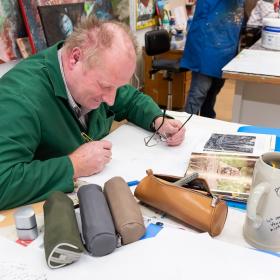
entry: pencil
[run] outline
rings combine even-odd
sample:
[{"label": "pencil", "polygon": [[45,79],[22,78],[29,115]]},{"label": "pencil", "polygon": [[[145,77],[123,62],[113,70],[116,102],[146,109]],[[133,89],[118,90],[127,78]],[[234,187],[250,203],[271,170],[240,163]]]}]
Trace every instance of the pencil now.
[{"label": "pencil", "polygon": [[90,142],[94,140],[84,132],[81,132],[81,134],[82,138],[86,141],[84,142]]}]

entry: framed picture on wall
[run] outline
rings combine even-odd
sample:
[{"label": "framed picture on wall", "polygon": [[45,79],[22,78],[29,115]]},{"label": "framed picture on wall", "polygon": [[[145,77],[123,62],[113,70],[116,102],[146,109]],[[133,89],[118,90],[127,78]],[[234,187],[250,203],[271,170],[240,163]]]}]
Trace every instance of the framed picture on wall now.
[{"label": "framed picture on wall", "polygon": [[98,19],[108,20],[113,18],[112,7],[110,0],[103,0],[98,2],[90,1],[85,1],[77,3],[73,3],[56,5],[52,5],[38,6],[38,9],[47,43],[48,46],[50,46],[61,40],[65,39],[73,32],[74,28],[81,20],[83,16],[86,17],[90,15],[95,15]]},{"label": "framed picture on wall", "polygon": [[30,41],[32,52],[32,53],[36,53],[38,51],[45,49],[47,46],[40,18],[37,9],[37,0],[18,0],[21,11],[26,29]]},{"label": "framed picture on wall", "polygon": [[[99,18],[106,19],[113,19],[112,5],[110,0],[18,0],[21,10],[22,15],[24,19],[24,22],[32,48],[32,52],[35,53],[46,48],[48,44],[46,40],[42,24],[38,10],[38,7],[68,4],[84,3],[84,10],[87,15],[93,14]],[[13,0],[11,1],[17,1]]]},{"label": "framed picture on wall", "polygon": [[151,26],[155,26],[157,22],[156,18],[155,5],[155,0],[136,0],[136,28],[137,30],[146,28]]},{"label": "framed picture on wall", "polygon": [[84,3],[77,3],[73,4],[57,5],[39,6],[38,8],[43,28],[48,47],[60,41],[65,39],[73,32],[74,28],[78,22],[80,22],[82,16],[85,15],[84,10]]}]

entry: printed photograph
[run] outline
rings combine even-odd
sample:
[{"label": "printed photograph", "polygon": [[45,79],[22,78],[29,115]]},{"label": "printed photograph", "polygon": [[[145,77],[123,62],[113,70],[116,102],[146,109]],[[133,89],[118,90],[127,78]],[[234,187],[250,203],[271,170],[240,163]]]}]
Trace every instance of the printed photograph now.
[{"label": "printed photograph", "polygon": [[252,181],[253,172],[256,161],[259,157],[255,156],[233,155],[218,153],[192,153],[186,174],[190,174],[194,172],[198,172],[200,177],[206,179],[210,189],[213,193],[223,194],[226,198],[238,199],[243,200],[248,198]]},{"label": "printed photograph", "polygon": [[208,141],[206,143],[204,147],[203,151],[214,151],[227,152],[248,153],[253,153],[255,145],[256,140],[256,136],[225,134],[220,134],[214,133],[216,134],[212,134]]}]

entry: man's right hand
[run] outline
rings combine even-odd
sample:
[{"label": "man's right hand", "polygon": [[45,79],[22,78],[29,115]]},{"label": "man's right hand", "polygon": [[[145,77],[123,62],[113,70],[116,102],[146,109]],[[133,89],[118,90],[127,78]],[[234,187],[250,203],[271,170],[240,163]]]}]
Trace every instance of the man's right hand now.
[{"label": "man's right hand", "polygon": [[274,0],[274,11],[277,12],[279,11],[279,2],[280,0]]},{"label": "man's right hand", "polygon": [[105,166],[111,159],[112,154],[111,150],[112,146],[111,142],[104,140],[99,141],[93,141],[82,145],[69,155],[69,157],[72,163],[74,171],[74,179],[84,176],[89,176],[98,173],[103,170]]}]

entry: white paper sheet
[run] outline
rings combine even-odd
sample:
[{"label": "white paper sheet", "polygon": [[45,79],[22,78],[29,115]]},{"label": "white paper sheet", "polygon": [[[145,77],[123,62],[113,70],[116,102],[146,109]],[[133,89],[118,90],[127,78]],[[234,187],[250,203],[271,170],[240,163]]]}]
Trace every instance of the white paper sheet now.
[{"label": "white paper sheet", "polygon": [[106,165],[105,169],[101,173],[85,178],[81,178],[81,180],[102,185],[108,180],[114,176],[121,176],[127,181],[139,180],[146,176],[145,170],[152,169],[156,173],[162,173],[182,176],[185,171],[188,157],[195,142],[191,142],[187,137],[182,145],[175,147],[169,147],[163,142],[159,142],[158,145],[151,147],[146,147],[144,141],[144,137],[152,135],[152,133],[135,126],[129,124],[122,126],[105,138],[113,143],[112,154],[112,159],[110,163]]},{"label": "white paper sheet", "polygon": [[44,263],[42,261],[42,255],[43,251],[32,251],[5,238],[0,237],[0,279],[3,280],[47,280],[46,275],[46,271]]}]

